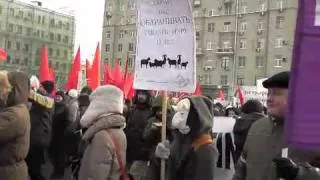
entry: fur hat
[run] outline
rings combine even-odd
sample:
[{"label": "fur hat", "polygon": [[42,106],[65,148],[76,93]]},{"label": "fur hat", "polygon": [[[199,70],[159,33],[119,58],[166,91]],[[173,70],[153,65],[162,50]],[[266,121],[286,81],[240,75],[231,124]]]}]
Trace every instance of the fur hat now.
[{"label": "fur hat", "polygon": [[90,96],[90,104],[87,110],[83,116],[80,122],[82,127],[87,128],[89,127],[97,121],[101,116],[111,113],[116,113],[123,114],[124,98],[123,92],[117,87],[112,85],[104,85],[106,86],[101,86],[96,89]]},{"label": "fur hat", "polygon": [[7,72],[5,71],[0,71],[0,99],[4,102],[6,102],[8,97],[8,95],[11,89],[11,86],[9,82]]}]

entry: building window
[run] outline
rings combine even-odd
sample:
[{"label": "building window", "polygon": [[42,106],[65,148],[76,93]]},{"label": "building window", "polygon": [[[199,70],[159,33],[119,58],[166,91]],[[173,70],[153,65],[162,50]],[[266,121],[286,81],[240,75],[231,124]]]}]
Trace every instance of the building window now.
[{"label": "building window", "polygon": [[68,58],[68,51],[66,50],[64,50],[64,58]]},{"label": "building window", "polygon": [[223,41],[223,47],[221,48],[226,49],[230,49],[231,48],[231,44],[230,41]]},{"label": "building window", "polygon": [[12,47],[12,45],[11,41],[7,41],[7,47],[6,47],[9,51]]},{"label": "building window", "polygon": [[130,34],[131,38],[134,38],[136,33],[134,32],[136,31],[130,31]]},{"label": "building window", "polygon": [[66,23],[66,30],[69,30],[70,28],[70,23]]},{"label": "building window", "polygon": [[13,8],[10,8],[9,13],[11,14],[9,15],[13,17],[15,13]]},{"label": "building window", "polygon": [[59,21],[58,24],[58,28],[60,28],[61,30],[62,26],[62,21]]},{"label": "building window", "polygon": [[111,31],[107,31],[106,34],[106,38],[109,39],[111,38]]},{"label": "building window", "polygon": [[274,47],[278,48],[282,48],[283,46],[283,40],[284,42],[283,38],[279,37],[276,39],[276,46]]},{"label": "building window", "polygon": [[136,6],[134,0],[129,0],[128,5],[128,9],[133,10],[134,10]]},{"label": "building window", "polygon": [[20,58],[18,57],[14,60],[14,64],[20,64]]},{"label": "building window", "polygon": [[133,59],[134,58],[130,57],[128,59],[128,66],[129,68],[133,68]]},{"label": "building window", "polygon": [[256,56],[256,67],[260,68],[264,66],[264,57],[262,56]]},{"label": "building window", "polygon": [[198,10],[194,10],[193,13],[194,18],[195,17],[199,17],[199,11]]},{"label": "building window", "polygon": [[284,28],[284,20],[285,20],[284,16],[277,16],[276,19],[276,29],[280,29]]},{"label": "building window", "polygon": [[258,21],[257,25],[257,29],[261,31],[265,30],[264,29],[264,24],[266,24],[262,21]]},{"label": "building window", "polygon": [[123,48],[123,45],[122,44],[118,44],[118,52],[122,52]]},{"label": "building window", "polygon": [[277,3],[278,10],[279,9],[281,9],[281,11],[284,7],[284,0],[278,0]]},{"label": "building window", "polygon": [[247,47],[247,40],[245,39],[240,39],[240,49],[246,49]]},{"label": "building window", "polygon": [[224,32],[228,32],[231,31],[231,22],[224,22],[224,24],[223,28]]},{"label": "building window", "polygon": [[18,17],[21,18],[23,18],[23,13],[24,15],[23,11],[19,11]]},{"label": "building window", "polygon": [[257,48],[263,49],[265,46],[265,39],[258,39],[257,44]]},{"label": "building window", "polygon": [[120,30],[119,34],[119,38],[124,38],[124,30]]},{"label": "building window", "polygon": [[42,20],[42,25],[46,24],[45,23],[45,17],[43,15]]},{"label": "building window", "polygon": [[227,85],[228,83],[228,76],[226,75],[221,75],[221,82],[220,80],[221,85]]},{"label": "building window", "polygon": [[28,65],[28,60],[29,62],[28,57],[25,57],[23,60],[22,65]]},{"label": "building window", "polygon": [[239,68],[244,68],[246,65],[246,57],[244,56],[239,56],[238,63]]},{"label": "building window", "polygon": [[110,52],[110,44],[106,44],[105,49],[106,52]]},{"label": "building window", "polygon": [[28,20],[31,20],[33,15],[32,14],[31,12],[28,12],[28,16],[27,14]]},{"label": "building window", "polygon": [[31,33],[32,29],[30,28],[26,28],[26,34],[27,36],[31,36]]},{"label": "building window", "polygon": [[208,26],[208,32],[214,32],[215,28],[215,24],[213,23],[209,23]]},{"label": "building window", "polygon": [[208,16],[210,17],[214,16],[214,10],[212,9],[208,11]]},{"label": "building window", "polygon": [[70,42],[69,41],[69,37],[68,36],[64,36],[63,42],[66,43]]},{"label": "building window", "polygon": [[51,48],[50,47],[48,51],[50,52],[48,52],[49,56],[52,56],[53,52],[53,49]]},{"label": "building window", "polygon": [[244,32],[247,31],[247,22],[241,22],[240,27],[240,31]]},{"label": "building window", "polygon": [[209,74],[204,74],[204,79],[203,77],[204,84],[211,85],[212,83],[212,76]]},{"label": "building window", "polygon": [[21,25],[18,25],[17,32],[17,34],[22,34],[23,29]]},{"label": "building window", "polygon": [[282,66],[283,58],[279,55],[278,54],[275,58],[275,62],[274,67],[279,68],[283,67]]},{"label": "building window", "polygon": [[60,42],[61,40],[61,35],[59,33],[57,36],[57,41]]},{"label": "building window", "polygon": [[264,12],[265,10],[266,12],[266,6],[265,2],[261,2],[258,7],[258,11]]},{"label": "building window", "polygon": [[55,26],[55,19],[50,19],[50,26],[53,27]]},{"label": "building window", "polygon": [[29,44],[24,44],[24,50],[25,52],[29,52]]},{"label": "building window", "polygon": [[13,32],[14,31],[14,27],[13,24],[9,23],[8,26],[8,30],[9,32]]},{"label": "building window", "polygon": [[0,6],[0,16],[2,14],[3,10],[3,6]]},{"label": "building window", "polygon": [[241,7],[241,12],[242,14],[246,14],[247,12],[248,7],[244,5]]},{"label": "building window", "polygon": [[229,69],[230,57],[223,57],[222,60],[221,67],[226,70]]},{"label": "building window", "polygon": [[226,5],[225,6],[224,11],[225,15],[231,15],[232,10],[232,6],[228,4]]},{"label": "building window", "polygon": [[213,41],[209,40],[207,42],[207,50],[213,50],[213,45],[214,45]]},{"label": "building window", "polygon": [[129,51],[131,52],[135,51],[135,47],[134,43],[129,43]]},{"label": "building window", "polygon": [[244,84],[244,76],[242,75],[238,75],[237,78],[237,85],[243,86]]},{"label": "building window", "polygon": [[53,41],[54,39],[54,33],[50,33],[50,40]]},{"label": "building window", "polygon": [[60,50],[58,48],[56,51],[56,56],[58,56],[59,58],[60,54]]},{"label": "building window", "polygon": [[21,47],[20,42],[16,42],[16,50],[19,51],[20,51]]},{"label": "building window", "polygon": [[41,24],[41,16],[39,14],[38,19],[38,24]]}]

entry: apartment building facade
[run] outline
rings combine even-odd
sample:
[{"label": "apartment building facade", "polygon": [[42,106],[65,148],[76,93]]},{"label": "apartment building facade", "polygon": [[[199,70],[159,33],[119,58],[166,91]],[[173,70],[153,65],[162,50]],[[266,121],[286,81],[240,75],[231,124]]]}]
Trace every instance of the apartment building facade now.
[{"label": "apartment building facade", "polygon": [[46,44],[48,48],[49,63],[51,67],[54,67],[56,75],[56,81],[58,88],[63,88],[71,65],[74,48],[75,32],[75,19],[73,15],[58,12],[41,7],[41,3],[31,4],[13,0],[0,0],[0,47],[5,48],[9,55],[7,61],[1,64],[0,65],[3,69],[10,71],[15,70],[25,71],[31,74],[38,74],[39,70],[40,61],[41,45]]},{"label": "apartment building facade", "polygon": [[[192,0],[193,14],[195,20],[197,55],[197,77],[201,84],[205,95],[215,97],[216,90],[222,88],[226,94],[230,97],[234,95],[236,85],[255,85],[257,79],[268,77],[275,73],[290,69],[294,39],[294,35],[298,0],[293,0]],[[133,65],[135,50],[135,42],[136,28],[135,23],[136,13],[135,0],[126,0],[120,1],[110,0],[106,2],[103,34],[102,55],[107,62],[112,63],[114,59],[120,59],[123,63],[128,58],[131,66]]]}]

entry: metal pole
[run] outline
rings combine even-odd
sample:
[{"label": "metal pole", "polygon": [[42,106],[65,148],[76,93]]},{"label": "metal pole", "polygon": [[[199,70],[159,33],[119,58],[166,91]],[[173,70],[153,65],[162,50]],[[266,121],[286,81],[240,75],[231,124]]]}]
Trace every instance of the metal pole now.
[{"label": "metal pole", "polygon": [[[237,69],[237,66],[236,61],[237,63],[237,59],[238,37],[239,29],[239,25],[238,21],[239,21],[238,17],[239,13],[239,0],[236,0],[235,19],[235,28],[234,45],[234,50],[233,67],[232,83],[231,88],[231,93],[232,95],[235,91],[235,87],[237,72],[236,73]],[[229,92],[228,94],[230,94]]]}]

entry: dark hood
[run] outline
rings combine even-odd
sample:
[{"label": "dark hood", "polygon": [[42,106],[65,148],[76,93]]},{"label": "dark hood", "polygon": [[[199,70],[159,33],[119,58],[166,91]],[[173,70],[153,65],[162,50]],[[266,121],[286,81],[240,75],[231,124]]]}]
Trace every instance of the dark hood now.
[{"label": "dark hood", "polygon": [[187,124],[191,129],[190,135],[192,139],[193,140],[197,139],[201,134],[208,133],[212,131],[213,124],[214,110],[213,104],[211,100],[206,97],[190,97],[189,99],[191,103],[191,107],[187,121]]},{"label": "dark hood", "polygon": [[[137,108],[147,108],[151,107],[151,103],[152,99],[150,91],[144,90],[136,90],[136,92],[135,96],[133,100],[134,105],[135,104]],[[142,104],[141,105],[138,101],[138,95],[139,93],[143,93],[147,95],[147,99],[146,103]]]},{"label": "dark hood", "polygon": [[20,104],[27,104],[28,100],[29,93],[30,87],[30,83],[29,78],[27,74],[22,72],[12,72],[8,74],[8,78],[11,85],[12,86],[12,90],[9,95],[7,103],[8,103],[8,106],[12,106]]}]

